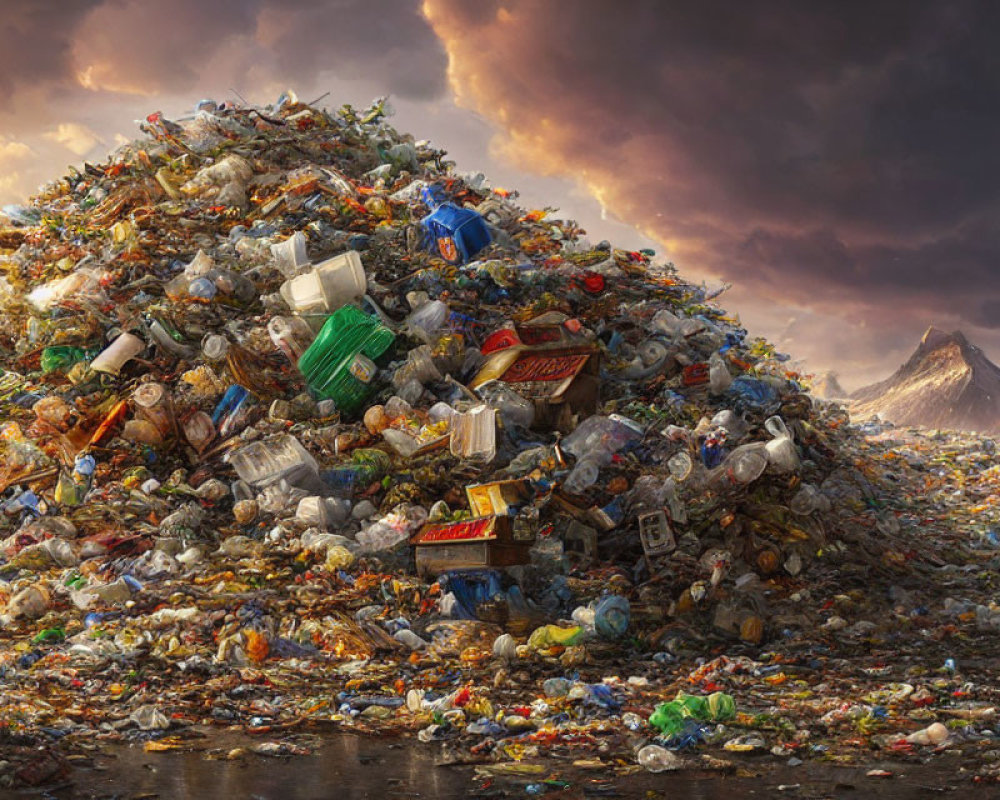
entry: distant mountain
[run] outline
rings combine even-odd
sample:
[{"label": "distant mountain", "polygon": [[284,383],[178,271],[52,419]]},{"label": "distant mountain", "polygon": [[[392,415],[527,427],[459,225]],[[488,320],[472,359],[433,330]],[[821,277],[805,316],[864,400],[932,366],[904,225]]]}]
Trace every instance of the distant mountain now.
[{"label": "distant mountain", "polygon": [[842,399],[847,398],[848,394],[840,385],[837,375],[833,372],[829,371],[816,377],[811,381],[810,390],[811,394],[819,398],[829,400]]},{"label": "distant mountain", "polygon": [[857,390],[851,397],[850,411],[855,420],[877,415],[898,425],[918,425],[927,427],[988,432],[1000,432],[1000,368],[993,363],[959,331],[948,333],[930,326],[913,355],[888,379]]}]

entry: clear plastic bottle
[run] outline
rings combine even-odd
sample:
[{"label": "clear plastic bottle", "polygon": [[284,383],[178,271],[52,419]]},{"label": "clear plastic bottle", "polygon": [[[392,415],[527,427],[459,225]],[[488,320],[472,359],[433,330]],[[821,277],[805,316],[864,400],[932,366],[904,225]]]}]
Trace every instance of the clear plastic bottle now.
[{"label": "clear plastic bottle", "polygon": [[501,382],[495,380],[486,382],[477,388],[476,392],[486,403],[497,410],[503,423],[507,427],[516,426],[526,428],[530,428],[534,421],[535,415],[535,409],[534,404]]},{"label": "clear plastic bottle", "polygon": [[564,483],[563,488],[571,494],[578,494],[596,483],[599,476],[600,465],[596,458],[587,457],[578,461]]},{"label": "clear plastic bottle", "polygon": [[725,360],[722,355],[717,352],[712,354],[709,360],[709,384],[710,392],[714,394],[721,394],[728,390],[733,380]]}]

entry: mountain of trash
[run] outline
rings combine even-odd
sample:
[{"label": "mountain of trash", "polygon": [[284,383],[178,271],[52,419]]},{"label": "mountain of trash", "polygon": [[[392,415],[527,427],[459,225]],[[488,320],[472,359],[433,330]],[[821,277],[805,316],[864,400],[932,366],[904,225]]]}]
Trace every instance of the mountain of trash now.
[{"label": "mountain of trash", "polygon": [[883,381],[859,389],[850,396],[851,413],[858,419],[876,415],[895,424],[957,430],[992,432],[1000,431],[1000,367],[992,363],[980,348],[970,343],[960,331],[947,333],[932,326],[926,331],[914,353],[893,375]]},{"label": "mountain of trash", "polygon": [[285,96],[266,108],[202,102],[184,123],[151,114],[142,139],[47,186],[29,204],[3,208],[0,459],[0,661],[7,705],[23,730],[69,738],[97,731],[159,743],[195,724],[243,725],[255,731],[295,720],[419,730],[420,740],[478,740],[492,759],[513,759],[519,737],[545,728],[554,744],[589,723],[668,737],[735,717],[732,698],[683,696],[651,709],[674,695],[676,672],[724,649],[746,659],[765,643],[810,635],[824,619],[806,597],[819,582],[858,592],[899,567],[898,524],[879,501],[882,478],[854,450],[857,436],[838,407],[814,403],[778,353],[652,253],[587,243],[577,224],[517,205],[517,195],[456,171],[444,152],[391,128],[382,103],[330,113]]}]

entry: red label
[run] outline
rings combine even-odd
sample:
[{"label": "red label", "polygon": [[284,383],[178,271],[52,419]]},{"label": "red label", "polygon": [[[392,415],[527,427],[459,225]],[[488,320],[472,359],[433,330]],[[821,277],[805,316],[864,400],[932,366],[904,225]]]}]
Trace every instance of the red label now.
[{"label": "red label", "polygon": [[417,543],[489,539],[495,538],[494,521],[492,516],[460,522],[426,526],[417,537]]},{"label": "red label", "polygon": [[577,355],[555,356],[530,355],[518,360],[502,375],[502,381],[510,383],[539,382],[549,382],[560,381],[575,375],[583,368],[590,354]]}]

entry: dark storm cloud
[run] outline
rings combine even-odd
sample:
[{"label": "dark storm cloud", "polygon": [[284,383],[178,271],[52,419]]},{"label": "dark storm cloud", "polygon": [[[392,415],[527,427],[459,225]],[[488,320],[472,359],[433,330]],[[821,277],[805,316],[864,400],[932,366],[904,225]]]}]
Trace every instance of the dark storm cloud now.
[{"label": "dark storm cloud", "polygon": [[509,134],[507,149],[527,166],[580,177],[617,216],[635,222],[665,243],[684,270],[705,270],[751,286],[759,298],[863,317],[889,328],[893,312],[909,321],[961,316],[976,325],[1000,326],[1000,239],[996,227],[1000,203],[1000,4],[989,2],[701,2],[697,3],[510,0],[469,4],[456,0],[425,0],[425,12],[449,51],[452,80],[463,99],[496,120]]},{"label": "dark storm cloud", "polygon": [[[40,99],[62,98],[84,88],[105,94],[142,94],[194,91],[209,81],[250,82],[250,77],[301,85],[324,73],[365,81],[401,97],[426,98],[440,94],[445,87],[445,53],[413,0],[172,0],[168,4],[146,0],[19,0],[4,6],[0,27],[0,105],[6,109],[7,128],[24,128],[48,111]],[[20,116],[9,113],[12,106],[21,106]]]},{"label": "dark storm cloud", "polygon": [[0,10],[0,102],[9,103],[20,90],[28,89],[40,83],[63,82],[73,75],[71,45],[73,32],[87,13],[99,4],[100,0],[30,0],[26,2],[6,2]]}]

